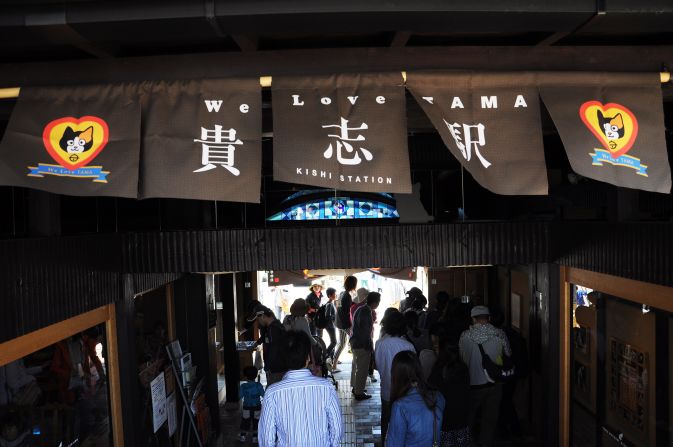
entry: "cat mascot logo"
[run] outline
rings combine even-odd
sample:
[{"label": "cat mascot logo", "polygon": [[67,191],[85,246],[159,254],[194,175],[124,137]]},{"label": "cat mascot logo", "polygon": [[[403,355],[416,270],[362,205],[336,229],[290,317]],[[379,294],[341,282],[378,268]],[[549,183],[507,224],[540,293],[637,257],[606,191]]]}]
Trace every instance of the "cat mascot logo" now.
[{"label": "cat mascot logo", "polygon": [[614,103],[603,104],[597,101],[587,101],[580,108],[579,116],[588,128],[601,143],[605,149],[596,148],[593,153],[588,153],[592,158],[592,166],[603,166],[605,162],[615,166],[622,166],[636,170],[636,174],[647,177],[647,165],[641,164],[640,159],[627,154],[632,147],[637,137],[638,131],[638,123],[634,114],[624,106]]},{"label": "cat mascot logo", "polygon": [[47,124],[43,132],[43,142],[48,153],[59,165],[39,163],[37,167],[28,167],[31,171],[27,176],[38,177],[50,175],[85,178],[93,178],[93,182],[107,183],[106,177],[110,171],[104,171],[102,166],[88,166],[105,147],[109,138],[109,131],[107,123],[99,117],[91,116],[84,116],[80,118],[66,117],[54,120]]}]

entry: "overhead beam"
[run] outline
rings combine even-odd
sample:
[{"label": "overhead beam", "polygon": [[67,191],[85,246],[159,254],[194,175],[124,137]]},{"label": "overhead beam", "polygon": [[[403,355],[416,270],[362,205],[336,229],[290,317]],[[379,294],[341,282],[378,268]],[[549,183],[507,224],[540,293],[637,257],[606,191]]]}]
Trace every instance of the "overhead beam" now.
[{"label": "overhead beam", "polygon": [[74,47],[97,58],[110,58],[114,57],[113,52],[105,49],[93,43],[84,37],[67,24],[47,26],[35,27],[32,30],[41,33],[49,42],[54,44],[69,45]]},{"label": "overhead beam", "polygon": [[179,80],[221,77],[297,74],[304,75],[375,71],[405,71],[432,69],[502,71],[549,70],[650,72],[659,72],[662,65],[673,66],[673,46],[582,47],[466,47],[344,48],[328,49],[212,53],[135,58],[119,58],[76,61],[78,70],[72,70],[74,61],[0,64],[0,87],[59,85],[76,85],[88,83],[131,82],[142,80]]}]

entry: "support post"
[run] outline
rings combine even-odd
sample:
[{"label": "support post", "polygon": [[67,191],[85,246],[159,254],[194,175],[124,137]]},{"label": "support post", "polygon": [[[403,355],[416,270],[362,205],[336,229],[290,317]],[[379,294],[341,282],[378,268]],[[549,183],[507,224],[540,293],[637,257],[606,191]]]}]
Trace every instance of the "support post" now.
[{"label": "support post", "polygon": [[217,275],[218,282],[218,297],[223,302],[222,317],[222,323],[223,331],[222,335],[226,394],[226,404],[225,408],[238,408],[239,397],[240,369],[240,361],[236,346],[238,340],[237,313],[237,296],[234,278],[235,274]]}]

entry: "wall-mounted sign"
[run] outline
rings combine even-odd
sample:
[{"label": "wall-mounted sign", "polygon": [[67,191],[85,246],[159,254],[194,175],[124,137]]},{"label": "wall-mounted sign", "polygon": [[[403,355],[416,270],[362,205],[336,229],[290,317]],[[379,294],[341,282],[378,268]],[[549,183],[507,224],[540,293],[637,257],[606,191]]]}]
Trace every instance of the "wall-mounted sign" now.
[{"label": "wall-mounted sign", "polygon": [[388,74],[360,74],[313,77],[274,77],[272,88],[274,133],[274,179],[287,182],[319,186],[351,191],[411,193],[411,187],[406,125],[404,84],[400,73]]},{"label": "wall-mounted sign", "polygon": [[215,80],[152,83],[145,85],[143,114],[144,118],[141,165],[140,198],[162,197],[259,203],[261,182],[261,89],[257,79],[221,79]]},{"label": "wall-mounted sign", "polygon": [[666,146],[662,96],[659,76],[655,74],[575,73],[547,73],[539,76],[540,93],[557,127],[573,170],[584,176],[620,186],[658,192],[669,193],[671,189],[671,177]]},{"label": "wall-mounted sign", "polygon": [[0,145],[0,184],[33,188],[60,194],[82,196],[104,196],[137,197],[138,168],[140,145],[140,109],[137,86],[120,84],[82,87],[23,88]]},{"label": "wall-mounted sign", "polygon": [[534,73],[522,73],[478,74],[443,72],[410,72],[407,79],[407,87],[428,116],[449,150],[481,185],[493,192],[506,195],[546,195],[548,190],[547,176],[540,121],[539,102]]},{"label": "wall-mounted sign", "polygon": [[153,422],[153,430],[155,434],[167,419],[167,414],[166,397],[164,372],[161,372],[155,379],[151,381],[150,387],[151,393],[152,412]]}]

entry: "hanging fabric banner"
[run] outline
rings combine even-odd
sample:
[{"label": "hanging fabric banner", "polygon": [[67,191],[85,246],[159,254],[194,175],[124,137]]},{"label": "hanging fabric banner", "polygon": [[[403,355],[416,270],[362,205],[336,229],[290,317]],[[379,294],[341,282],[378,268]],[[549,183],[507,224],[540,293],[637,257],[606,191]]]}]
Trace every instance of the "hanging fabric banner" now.
[{"label": "hanging fabric banner", "polygon": [[261,183],[261,89],[258,78],[149,83],[145,87],[143,106],[144,124],[143,128],[142,175],[140,185],[140,198],[162,197],[259,203]]},{"label": "hanging fabric banner", "polygon": [[573,170],[583,176],[619,186],[657,192],[669,193],[671,189],[671,176],[666,145],[661,87],[658,73],[543,73],[539,77],[540,94],[559,132]]},{"label": "hanging fabric banner", "polygon": [[140,127],[140,106],[136,85],[111,85],[73,87],[23,88],[12,114],[0,146],[0,184],[45,190],[53,193],[78,196],[115,196],[137,198]]},{"label": "hanging fabric banner", "polygon": [[410,193],[411,189],[405,108],[405,92],[401,73],[383,74],[344,74],[322,77],[274,77],[272,87],[274,138],[274,180],[352,191],[401,193]]},{"label": "hanging fabric banner", "polygon": [[407,75],[407,87],[428,116],[449,150],[482,186],[495,193],[505,195],[545,195],[548,191],[548,186],[540,119],[539,102],[534,73],[494,73],[480,74],[445,72],[414,72]]}]

